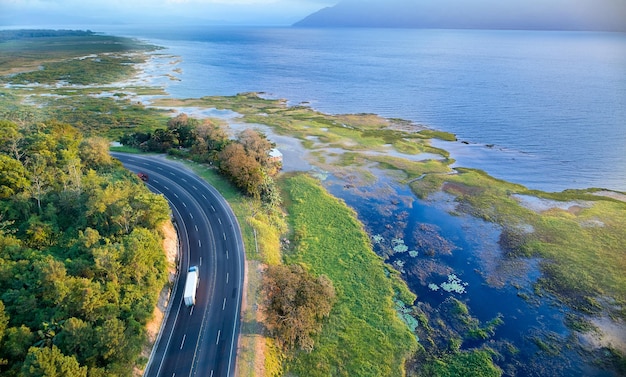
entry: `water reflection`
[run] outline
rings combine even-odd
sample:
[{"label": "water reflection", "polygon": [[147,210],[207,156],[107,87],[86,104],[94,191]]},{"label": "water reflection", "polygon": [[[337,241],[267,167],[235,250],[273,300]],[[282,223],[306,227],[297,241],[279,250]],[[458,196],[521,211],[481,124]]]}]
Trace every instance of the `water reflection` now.
[{"label": "water reflection", "polygon": [[[355,209],[371,237],[374,250],[400,272],[412,291],[418,295],[417,312],[425,314],[429,319],[430,332],[422,326],[416,330],[422,342],[428,337],[432,342],[429,347],[444,350],[453,338],[465,338],[460,349],[489,346],[500,354],[495,361],[508,376],[612,376],[591,363],[593,354],[584,352],[577,335],[563,325],[568,309],[556,303],[552,297],[540,297],[533,292],[533,285],[539,277],[539,259],[508,259],[497,244],[501,230],[499,226],[455,211],[456,205],[452,196],[441,193],[424,200],[417,199],[406,186],[400,185],[385,175],[385,171],[373,171],[379,180],[367,186],[358,186],[332,175],[324,182],[327,189]],[[455,306],[467,307],[467,315],[460,320]]]}]

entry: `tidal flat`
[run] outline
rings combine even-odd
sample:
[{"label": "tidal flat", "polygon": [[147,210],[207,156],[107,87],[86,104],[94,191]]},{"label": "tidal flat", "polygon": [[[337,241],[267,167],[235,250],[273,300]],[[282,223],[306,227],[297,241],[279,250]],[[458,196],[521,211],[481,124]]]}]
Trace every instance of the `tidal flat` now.
[{"label": "tidal flat", "polygon": [[[372,249],[403,278],[418,300],[397,308],[399,315],[417,320],[417,326],[410,326],[422,346],[409,363],[407,374],[442,375],[477,361],[485,375],[576,375],[614,376],[626,373],[624,338],[615,335],[624,332],[626,316],[626,204],[621,193],[594,188],[549,194],[493,178],[479,170],[451,166],[456,162],[434,140],[455,141],[455,136],[399,119],[386,119],[373,114],[328,115],[302,104],[291,106],[286,100],[265,98],[262,93],[245,93],[232,96],[189,99],[164,98],[162,89],[126,91],[128,82],[102,87],[102,91],[113,95],[99,95],[99,84],[80,88],[74,85],[15,87],[5,75],[7,85],[2,92],[2,113],[9,117],[27,116],[41,120],[55,118],[72,124],[86,132],[103,134],[114,140],[125,132],[149,131],[163,126],[168,116],[193,109],[198,118],[212,118],[235,131],[247,127],[259,128],[290,157],[284,161],[286,170],[314,175],[330,193],[351,206],[369,235]],[[64,70],[54,64],[50,69]]]}]

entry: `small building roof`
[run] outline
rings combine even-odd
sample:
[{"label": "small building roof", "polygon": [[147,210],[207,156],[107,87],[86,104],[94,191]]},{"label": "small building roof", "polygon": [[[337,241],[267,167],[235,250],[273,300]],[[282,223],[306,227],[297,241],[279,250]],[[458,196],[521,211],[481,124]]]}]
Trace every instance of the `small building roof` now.
[{"label": "small building roof", "polygon": [[269,156],[273,158],[282,158],[283,156],[283,155],[278,149],[274,148],[269,151]]}]

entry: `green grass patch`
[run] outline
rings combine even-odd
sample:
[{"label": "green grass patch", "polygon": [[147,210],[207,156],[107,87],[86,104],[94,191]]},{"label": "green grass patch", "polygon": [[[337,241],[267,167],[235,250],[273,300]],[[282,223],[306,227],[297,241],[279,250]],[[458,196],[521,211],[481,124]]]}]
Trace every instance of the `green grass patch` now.
[{"label": "green grass patch", "polygon": [[447,174],[451,171],[446,160],[430,160],[416,161],[385,155],[373,155],[367,157],[369,160],[377,162],[385,169],[399,170],[405,173],[408,181],[415,179],[423,179],[422,176],[432,174]]},{"label": "green grass patch", "polygon": [[419,134],[427,138],[431,139],[433,138],[442,140],[447,141],[457,141],[456,135],[447,132],[429,129],[427,129],[419,132]]},{"label": "green grass patch", "polygon": [[[142,43],[137,40],[129,38],[89,34],[73,35],[56,35],[52,35],[29,38],[9,39],[0,39],[0,75],[4,75],[21,72],[38,70],[39,66],[46,63],[68,61],[75,58],[95,54],[104,54],[155,51],[158,47]],[[94,77],[95,81],[91,82],[98,82],[98,78]]]},{"label": "green grass patch", "polygon": [[144,152],[137,148],[126,146],[113,146],[109,147],[109,150],[113,152],[127,153],[140,154],[144,153]]},{"label": "green grass patch", "polygon": [[105,97],[101,98],[77,95],[78,96],[46,97],[37,97],[33,100],[44,108],[44,119],[55,119],[61,122],[71,124],[85,134],[105,136],[111,140],[116,140],[124,134],[135,132],[150,132],[158,128],[164,128],[169,118],[168,112],[164,110],[146,107],[139,103],[132,102],[127,99],[118,99],[111,97]]},{"label": "green grass patch", "polygon": [[93,84],[105,84],[112,83],[133,75],[136,71],[133,64],[141,62],[139,59],[125,56],[96,56],[87,58],[66,60],[68,61],[44,63],[41,70],[26,72],[12,76],[8,81],[13,84],[28,84],[32,83],[45,84],[53,84],[57,82],[66,82],[69,84],[86,85]]},{"label": "green grass patch", "polygon": [[423,369],[421,376],[430,377],[498,377],[502,375],[502,370],[494,364],[492,359],[494,352],[488,349],[476,350],[457,352],[447,355],[439,359],[434,360],[428,363]]},{"label": "green grass patch", "polygon": [[295,358],[287,363],[287,369],[299,375],[316,376],[403,376],[405,359],[417,348],[416,339],[399,317],[394,308],[394,282],[385,274],[387,270],[382,259],[373,252],[367,235],[358,221],[354,212],[342,202],[329,194],[313,178],[303,175],[288,177],[282,182],[288,201],[289,223],[293,230],[295,250],[285,257],[289,263],[304,263],[315,274],[324,274],[331,279],[336,290],[338,300],[311,353],[298,353]]}]

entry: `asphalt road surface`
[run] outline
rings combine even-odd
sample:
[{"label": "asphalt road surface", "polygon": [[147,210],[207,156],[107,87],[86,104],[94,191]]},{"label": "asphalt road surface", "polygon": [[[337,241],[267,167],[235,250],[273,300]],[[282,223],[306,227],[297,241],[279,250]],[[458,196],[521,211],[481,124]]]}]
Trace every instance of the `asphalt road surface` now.
[{"label": "asphalt road surface", "polygon": [[[179,273],[177,282],[174,287],[167,314],[145,372],[144,376],[162,376],[173,377],[190,376],[229,377],[234,375],[238,336],[240,327],[240,312],[244,267],[244,247],[238,222],[224,198],[213,188],[180,163],[173,162],[162,157],[111,153],[133,172],[142,172],[148,175],[147,185],[153,192],[163,194],[170,203],[179,237],[180,245]],[[199,285],[197,290],[195,306],[187,307],[183,301],[183,293],[188,267],[196,265],[199,270]]]}]

